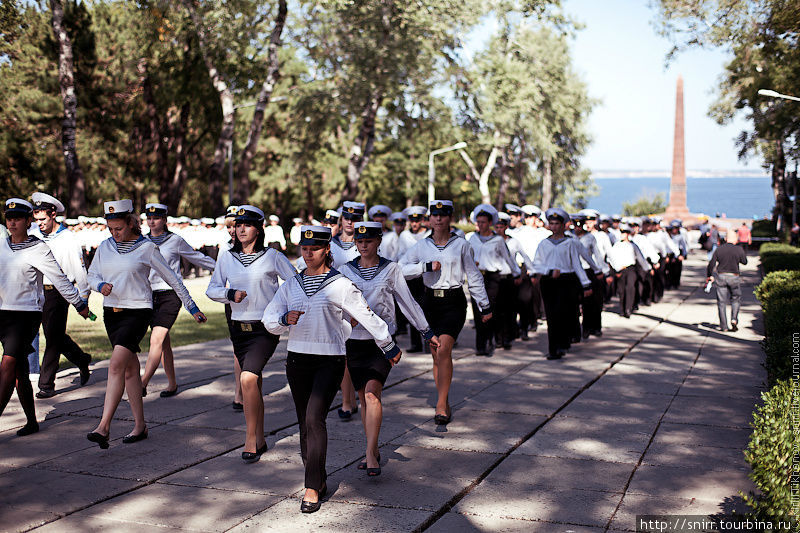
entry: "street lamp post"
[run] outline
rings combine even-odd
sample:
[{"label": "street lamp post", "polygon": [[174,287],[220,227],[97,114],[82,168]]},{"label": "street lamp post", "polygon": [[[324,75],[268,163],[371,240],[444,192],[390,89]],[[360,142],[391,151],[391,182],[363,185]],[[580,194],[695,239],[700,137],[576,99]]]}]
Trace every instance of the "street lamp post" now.
[{"label": "street lamp post", "polygon": [[[795,176],[793,180],[793,194],[794,192],[792,203],[792,226],[797,223],[798,189],[798,183],[797,170],[795,170]],[[779,93],[773,90],[765,89],[758,90],[758,95],[769,97],[783,99],[800,102],[800,97],[791,96]]]},{"label": "street lamp post", "polygon": [[464,149],[468,145],[463,141],[454,145],[432,151],[429,155],[428,164],[428,204],[435,198],[435,177],[434,156],[451,151]]}]

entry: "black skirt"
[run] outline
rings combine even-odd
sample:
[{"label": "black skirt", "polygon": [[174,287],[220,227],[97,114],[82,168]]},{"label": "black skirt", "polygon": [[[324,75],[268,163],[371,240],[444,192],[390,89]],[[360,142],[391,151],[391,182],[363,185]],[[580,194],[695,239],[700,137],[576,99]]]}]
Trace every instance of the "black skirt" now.
[{"label": "black skirt", "polygon": [[269,333],[261,322],[243,322],[232,320],[230,330],[234,353],[240,365],[242,371],[247,371],[259,375],[274,352],[279,342],[279,336]]},{"label": "black skirt", "polygon": [[42,311],[22,311],[0,310],[0,344],[2,342],[3,354],[15,358],[19,362],[24,361],[24,367],[28,366],[27,355],[33,352],[32,342],[38,333],[42,318]]},{"label": "black skirt", "polygon": [[112,347],[119,346],[123,346],[137,355],[141,350],[139,344],[145,335],[152,320],[153,310],[144,308],[136,309],[128,309],[104,307],[104,321],[106,330]]},{"label": "black skirt", "polygon": [[158,326],[170,329],[174,324],[181,308],[182,302],[174,290],[159,290],[153,292],[153,315],[151,323],[151,327],[156,327]]},{"label": "black skirt", "polygon": [[435,335],[449,335],[456,340],[465,323],[467,310],[467,303],[464,291],[460,288],[445,290],[443,296],[437,296],[437,291],[426,287],[424,303],[422,307],[427,321]]},{"label": "black skirt", "polygon": [[383,386],[393,366],[373,339],[360,340],[356,339],[348,339],[346,343],[346,355],[347,365],[355,390],[364,389],[369,380],[378,380]]}]

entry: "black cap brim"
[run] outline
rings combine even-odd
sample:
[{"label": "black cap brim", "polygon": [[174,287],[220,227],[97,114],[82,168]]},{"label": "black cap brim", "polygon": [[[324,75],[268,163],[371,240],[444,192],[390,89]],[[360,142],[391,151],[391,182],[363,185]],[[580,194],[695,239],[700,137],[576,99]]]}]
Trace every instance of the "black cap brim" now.
[{"label": "black cap brim", "polygon": [[22,209],[14,208],[6,209],[4,213],[6,218],[24,218],[29,217],[33,215],[32,211]]}]

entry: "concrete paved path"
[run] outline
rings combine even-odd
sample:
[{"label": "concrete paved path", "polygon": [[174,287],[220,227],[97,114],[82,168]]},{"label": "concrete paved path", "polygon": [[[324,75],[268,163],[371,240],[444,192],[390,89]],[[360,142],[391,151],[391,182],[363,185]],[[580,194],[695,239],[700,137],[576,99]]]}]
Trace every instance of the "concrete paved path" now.
[{"label": "concrete paved path", "polygon": [[110,449],[104,451],[84,439],[101,415],[107,363],[96,364],[90,384],[79,389],[76,369],[61,373],[56,388],[66,391],[49,400],[36,400],[42,432],[22,439],[14,435],[25,420],[15,399],[0,419],[0,526],[3,531],[286,531],[491,531],[578,532],[633,531],[636,514],[712,514],[744,509],[738,492],[753,490],[742,452],[747,443],[752,409],[764,387],[759,306],[751,291],[758,281],[753,256],[744,274],[744,298],[738,333],[719,333],[713,295],[700,290],[705,263],[697,254],[685,265],[683,289],[668,292],[664,302],[643,308],[628,321],[617,315],[615,304],[604,315],[604,336],[580,343],[563,360],[547,362],[544,326],[527,342],[516,342],[511,351],[497,351],[492,358],[474,356],[469,322],[457,348],[452,396],[453,422],[445,428],[433,424],[435,393],[428,355],[408,354],[391,373],[384,396],[385,419],[381,434],[382,476],[369,478],[355,467],[364,457],[363,432],[359,421],[341,422],[333,409],[329,418],[329,495],[318,514],[299,514],[303,482],[295,414],[284,373],[285,341],[264,370],[264,387],[269,450],[257,464],[242,464],[244,416],[232,410],[232,353],[228,339],[183,347],[175,351],[181,393],[165,400],[157,394],[166,384],[161,370],[151,384],[144,404],[151,437],[142,442],[126,446],[120,439],[133,427],[125,400],[117,412]]}]

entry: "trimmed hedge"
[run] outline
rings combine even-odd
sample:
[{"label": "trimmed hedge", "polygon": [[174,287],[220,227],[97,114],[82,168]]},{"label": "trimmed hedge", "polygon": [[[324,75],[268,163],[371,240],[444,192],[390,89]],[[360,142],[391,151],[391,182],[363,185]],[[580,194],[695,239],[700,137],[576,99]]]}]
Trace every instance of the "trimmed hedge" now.
[{"label": "trimmed hedge", "polygon": [[761,220],[754,220],[752,224],[751,233],[752,237],[777,237],[779,236],[774,222],[770,219],[763,219]]},{"label": "trimmed hedge", "polygon": [[766,367],[770,386],[779,380],[791,379],[792,334],[800,331],[800,271],[776,271],[766,275],[761,283],[755,290],[755,294],[762,307],[765,323],[765,337],[763,344],[766,356]]},{"label": "trimmed hedge", "polygon": [[797,531],[800,526],[797,516],[792,516],[790,477],[793,469],[793,425],[790,414],[792,395],[792,380],[781,380],[768,392],[762,394],[764,404],[755,410],[752,425],[754,430],[745,453],[745,458],[752,468],[750,477],[761,491],[760,495],[744,495],[744,500],[752,507],[757,518],[770,522],[777,526],[778,520],[792,521],[791,531]]},{"label": "trimmed hedge", "polygon": [[783,270],[795,271],[800,270],[800,249],[787,244],[777,243],[765,243],[759,248],[759,253],[761,257],[761,262],[764,273],[768,274],[772,272]]}]

